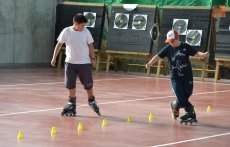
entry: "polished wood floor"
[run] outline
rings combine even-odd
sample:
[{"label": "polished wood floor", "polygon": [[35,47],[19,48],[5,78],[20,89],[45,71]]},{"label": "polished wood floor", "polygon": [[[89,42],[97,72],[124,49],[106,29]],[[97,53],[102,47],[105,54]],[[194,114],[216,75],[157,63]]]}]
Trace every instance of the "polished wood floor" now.
[{"label": "polished wood floor", "polygon": [[[160,147],[168,146],[173,147],[196,147],[200,146],[219,147],[230,147],[230,82],[221,83],[205,82],[195,81],[193,94],[190,100],[195,106],[199,123],[197,126],[182,125],[174,121],[171,117],[170,101],[175,98],[172,92],[169,79],[166,77],[156,79],[152,74],[150,78],[140,74],[120,73],[113,73],[105,74],[103,70],[98,73],[94,73],[94,92],[102,114],[101,118],[90,109],[87,103],[86,94],[82,86],[78,80],[77,87],[77,117],[62,117],[60,113],[67,100],[67,93],[63,83],[63,70],[59,70],[46,67],[34,68],[24,68],[20,67],[14,68],[0,68],[0,146],[5,147],[71,147],[75,146],[88,147]],[[23,134],[23,139],[16,139],[20,130]],[[51,135],[51,128],[56,127],[56,134]],[[81,122],[84,130],[78,131],[78,126]],[[154,119],[149,122],[149,113],[153,114]],[[107,126],[102,127],[103,118],[107,121]],[[133,121],[127,121],[130,116]],[[208,105],[211,110],[207,112]],[[183,109],[180,114],[184,114]]]}]

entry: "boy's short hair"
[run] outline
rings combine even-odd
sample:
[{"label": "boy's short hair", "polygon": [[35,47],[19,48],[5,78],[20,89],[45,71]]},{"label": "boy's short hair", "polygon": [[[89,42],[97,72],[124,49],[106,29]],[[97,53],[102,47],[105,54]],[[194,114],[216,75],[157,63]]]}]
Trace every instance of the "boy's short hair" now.
[{"label": "boy's short hair", "polygon": [[75,23],[75,22],[79,24],[82,23],[87,23],[87,19],[83,14],[79,13],[75,14],[77,15],[74,15],[73,19],[73,23]]}]

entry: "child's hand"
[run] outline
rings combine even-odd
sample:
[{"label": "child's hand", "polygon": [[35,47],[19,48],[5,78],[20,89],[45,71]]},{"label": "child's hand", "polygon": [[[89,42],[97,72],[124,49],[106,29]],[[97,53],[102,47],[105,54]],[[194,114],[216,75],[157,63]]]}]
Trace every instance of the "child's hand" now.
[{"label": "child's hand", "polygon": [[146,69],[150,69],[151,66],[150,63],[147,63],[145,66]]},{"label": "child's hand", "polygon": [[97,67],[96,66],[96,59],[92,59],[91,62],[93,68]]},{"label": "child's hand", "polygon": [[56,60],[52,59],[51,64],[53,66],[57,65],[56,64]]},{"label": "child's hand", "polygon": [[209,57],[209,53],[207,52],[204,53],[205,58],[208,58]]}]

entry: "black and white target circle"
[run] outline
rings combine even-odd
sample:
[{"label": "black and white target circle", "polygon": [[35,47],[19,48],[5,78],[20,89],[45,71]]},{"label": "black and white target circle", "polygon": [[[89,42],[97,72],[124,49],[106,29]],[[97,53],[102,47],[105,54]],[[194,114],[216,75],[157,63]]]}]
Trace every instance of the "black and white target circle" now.
[{"label": "black and white target circle", "polygon": [[145,30],[146,29],[147,19],[147,15],[134,15],[133,19],[132,28],[132,29],[137,30]]},{"label": "black and white target circle", "polygon": [[127,29],[128,28],[128,24],[129,16],[128,14],[118,13],[116,13],[114,23],[114,28],[123,29]]},{"label": "black and white target circle", "polygon": [[84,26],[89,27],[93,27],[91,28],[95,27],[96,15],[96,13],[90,12],[84,12],[84,16],[86,17],[87,21],[86,25]]}]

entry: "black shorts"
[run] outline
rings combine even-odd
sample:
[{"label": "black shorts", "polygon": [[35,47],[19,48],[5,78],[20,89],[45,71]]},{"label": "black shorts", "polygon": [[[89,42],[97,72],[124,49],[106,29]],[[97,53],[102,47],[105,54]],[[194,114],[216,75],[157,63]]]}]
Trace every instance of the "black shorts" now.
[{"label": "black shorts", "polygon": [[84,87],[84,89],[88,90],[92,88],[93,86],[92,69],[91,64],[77,64],[65,63],[65,87],[69,89],[72,89],[76,87],[76,84],[77,76],[79,77],[80,81]]}]

